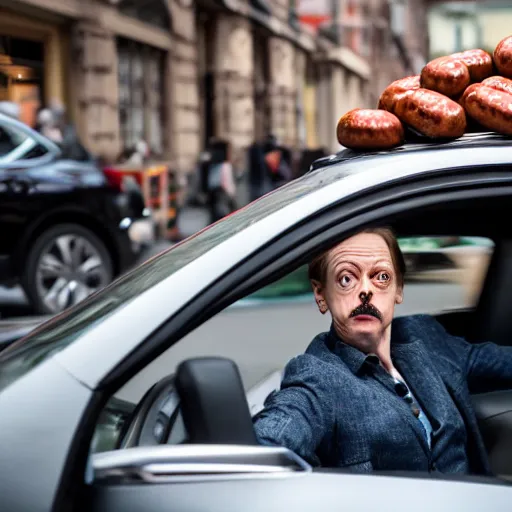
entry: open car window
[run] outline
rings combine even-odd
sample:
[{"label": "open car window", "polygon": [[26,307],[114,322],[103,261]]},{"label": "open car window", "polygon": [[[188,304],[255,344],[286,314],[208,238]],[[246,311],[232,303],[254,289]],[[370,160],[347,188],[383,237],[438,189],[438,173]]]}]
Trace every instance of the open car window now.
[{"label": "open car window", "polygon": [[[240,370],[251,411],[254,415],[261,409],[269,392],[279,388],[283,369],[289,360],[305,350],[315,335],[329,329],[330,317],[319,315],[313,296],[307,273],[307,267],[300,267],[282,278],[239,301],[215,316],[190,333],[143,369],[114,395],[107,406],[98,425],[93,450],[100,451],[115,449],[130,417],[129,413],[154,384],[174,373],[179,363],[190,358],[204,356],[219,356],[235,360]],[[404,294],[407,300],[395,310],[398,316],[423,313],[434,315],[461,309],[471,309],[477,301],[494,248],[494,242],[488,238],[457,236],[400,238],[400,245],[405,257],[408,270]],[[183,424],[177,420],[175,430],[169,433],[167,443],[174,444],[184,440]],[[162,431],[155,422],[155,441]]]}]

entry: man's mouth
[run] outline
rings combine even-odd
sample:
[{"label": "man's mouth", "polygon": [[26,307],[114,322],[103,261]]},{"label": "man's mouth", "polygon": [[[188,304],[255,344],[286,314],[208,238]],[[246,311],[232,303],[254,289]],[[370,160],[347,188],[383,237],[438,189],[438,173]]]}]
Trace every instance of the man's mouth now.
[{"label": "man's mouth", "polygon": [[371,316],[381,321],[382,320],[382,316],[379,310],[372,305],[373,304],[362,304],[353,310],[351,314],[350,313],[350,318],[352,318],[363,315],[366,316]]}]

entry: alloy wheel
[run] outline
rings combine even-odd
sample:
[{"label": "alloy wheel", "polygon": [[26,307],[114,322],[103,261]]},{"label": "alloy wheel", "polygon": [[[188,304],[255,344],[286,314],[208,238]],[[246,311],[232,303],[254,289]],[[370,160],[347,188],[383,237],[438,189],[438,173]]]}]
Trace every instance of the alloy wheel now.
[{"label": "alloy wheel", "polygon": [[50,312],[57,313],[83,300],[91,294],[107,285],[110,281],[109,272],[98,249],[85,237],[77,234],[65,234],[57,237],[47,244],[41,253],[36,266],[36,289],[41,300]]}]

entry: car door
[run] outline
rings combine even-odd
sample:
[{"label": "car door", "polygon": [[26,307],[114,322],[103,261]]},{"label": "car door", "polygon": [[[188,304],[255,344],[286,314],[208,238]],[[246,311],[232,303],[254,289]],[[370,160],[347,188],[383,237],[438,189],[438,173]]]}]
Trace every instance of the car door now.
[{"label": "car door", "polygon": [[[286,482],[286,478],[277,483],[269,473],[261,479],[266,483],[254,483],[259,479],[249,473],[241,477],[212,475],[213,469],[206,464],[203,468],[210,475],[207,479],[204,474],[183,475],[178,464],[182,463],[181,469],[194,466],[198,460],[207,461],[207,448],[203,452],[204,458],[180,448],[175,451],[172,446],[163,446],[150,450],[143,448],[121,454],[107,453],[96,459],[98,484],[94,486],[93,494],[94,508],[98,510],[106,510],[119,507],[125,510],[135,510],[143,505],[145,498],[155,510],[159,510],[158,503],[177,503],[180,509],[200,510],[209,506],[200,499],[199,490],[189,494],[189,490],[195,486],[203,492],[209,492],[211,497],[219,495],[224,507],[236,509],[234,504],[239,491],[249,494],[258,492],[267,496],[274,492],[282,500],[288,502],[289,493],[293,492]],[[512,191],[496,188],[496,197],[479,201],[483,195],[495,193],[487,188],[478,186],[468,189],[461,189],[459,195],[453,192],[449,195],[432,195],[426,194],[417,199],[419,204],[417,217],[411,222],[412,203],[405,197],[393,204],[395,215],[397,209],[402,209],[403,220],[390,218],[399,229],[410,232],[416,227],[415,222],[425,222],[425,226],[418,229],[418,233],[435,232],[431,226],[437,225],[440,235],[446,235],[448,230],[456,234],[477,231],[486,227],[489,219],[498,212],[505,213],[509,207]],[[511,448],[512,432],[512,422],[507,422],[494,429],[485,429],[485,423],[491,420],[496,412],[507,415],[512,397],[512,391],[507,390],[474,396],[476,410],[486,442],[491,447],[490,456],[494,471],[501,476],[506,477],[511,474],[512,452]],[[301,236],[296,233],[280,239],[282,253],[277,254],[276,249],[268,248],[267,259],[260,256],[259,269],[243,275],[244,282],[243,289],[249,289],[257,283],[264,281],[264,276],[276,272],[294,257],[291,247],[298,247],[300,239],[305,243],[321,232],[323,236],[328,236],[325,227],[328,221],[318,222],[316,231],[312,224],[302,226],[304,230]],[[339,475],[339,481],[333,479],[329,481],[314,477],[306,476],[300,483],[306,487],[314,480],[319,488],[329,489],[331,493],[343,486],[343,476]],[[371,214],[361,216],[358,221],[368,222],[373,219],[390,215],[389,210],[376,208],[371,209]],[[258,351],[270,350],[270,346],[261,334],[261,329],[255,329],[254,338],[259,340]],[[230,461],[234,466],[248,464],[247,453],[241,450],[238,462]],[[501,467],[493,456],[493,445],[504,451],[501,455]],[[341,217],[337,218],[333,215],[329,221],[339,229],[343,229]],[[222,334],[213,332],[210,325],[208,332],[210,342],[213,337],[221,343]],[[488,207],[492,215],[481,215],[478,226],[475,222],[483,206]],[[140,484],[135,491],[134,473],[130,473],[136,466]],[[258,510],[261,504],[250,500],[245,507]],[[403,486],[402,492],[409,493],[411,484],[409,480]],[[235,296],[241,291],[235,287],[225,294]],[[460,493],[457,504],[460,506],[467,497]],[[201,313],[205,315],[205,302],[201,302]],[[246,333],[245,338],[238,336],[234,340],[246,339],[251,335]],[[172,372],[172,365],[160,365]],[[465,206],[457,211],[458,201]],[[314,496],[314,484],[308,490]],[[372,482],[367,480],[366,486],[373,486]],[[476,506],[466,501],[466,507]],[[350,501],[349,492],[343,496]],[[383,194],[378,200],[386,201]],[[321,235],[314,241],[320,243]],[[126,468],[130,468],[128,473],[122,473]],[[240,269],[239,279],[244,271]],[[248,357],[254,358],[254,351]],[[264,505],[273,508],[266,501]],[[296,258],[301,250],[297,249]],[[483,183],[487,179],[482,175]],[[240,478],[244,480],[243,484],[239,482]],[[206,301],[206,294],[201,299]],[[449,185],[453,187],[453,180]],[[457,227],[461,230],[454,231]]]}]

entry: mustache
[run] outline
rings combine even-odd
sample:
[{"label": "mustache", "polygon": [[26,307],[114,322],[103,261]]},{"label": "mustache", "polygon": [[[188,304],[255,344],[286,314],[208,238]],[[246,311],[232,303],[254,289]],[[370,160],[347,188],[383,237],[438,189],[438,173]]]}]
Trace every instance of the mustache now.
[{"label": "mustache", "polygon": [[382,321],[382,315],[376,307],[369,303],[363,303],[354,309],[349,316],[351,318],[355,317],[359,315],[369,315],[374,317],[381,321]]}]

